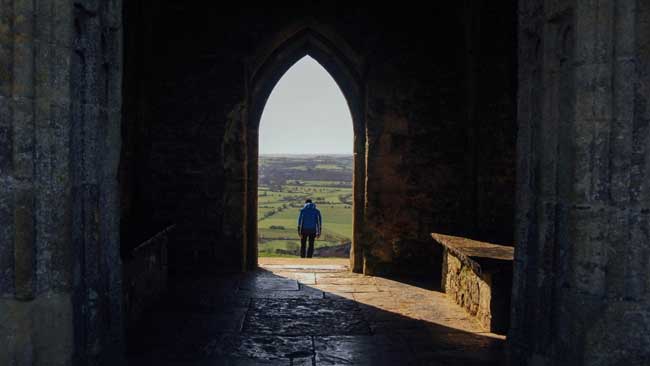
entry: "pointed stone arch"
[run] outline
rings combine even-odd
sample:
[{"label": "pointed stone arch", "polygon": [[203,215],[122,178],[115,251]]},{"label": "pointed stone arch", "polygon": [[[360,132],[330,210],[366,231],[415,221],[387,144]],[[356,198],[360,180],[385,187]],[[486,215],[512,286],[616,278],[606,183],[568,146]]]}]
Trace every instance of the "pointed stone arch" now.
[{"label": "pointed stone arch", "polygon": [[365,131],[364,92],[362,80],[363,70],[363,62],[342,39],[324,27],[317,24],[307,24],[303,23],[279,34],[259,49],[253,57],[248,60],[247,67],[248,112],[245,129],[247,151],[245,192],[246,212],[246,228],[244,248],[245,264],[246,268],[251,269],[257,267],[257,207],[259,124],[263,110],[273,88],[290,67],[303,57],[309,55],[322,65],[335,81],[344,95],[352,117],[354,139],[353,146],[354,165],[353,172],[353,233],[351,255],[351,268],[358,273],[362,271],[362,250],[360,246],[364,208],[365,156],[366,146]]}]

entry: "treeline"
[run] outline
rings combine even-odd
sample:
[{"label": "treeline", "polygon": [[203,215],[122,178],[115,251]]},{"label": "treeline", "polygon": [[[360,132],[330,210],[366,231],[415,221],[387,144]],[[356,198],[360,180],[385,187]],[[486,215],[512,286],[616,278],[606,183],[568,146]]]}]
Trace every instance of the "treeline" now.
[{"label": "treeline", "polygon": [[[352,156],[314,156],[294,157],[260,156],[259,179],[259,183],[264,186],[279,185],[291,180],[296,181],[337,181],[349,184],[351,185],[353,173],[352,171],[353,161]],[[334,187],[341,187],[339,184]]]},{"label": "treeline", "polygon": [[[294,181],[298,179],[302,181],[337,181],[349,183],[351,186],[352,178],[352,171],[324,170],[307,170],[303,171],[293,170],[289,170],[274,168],[260,169],[259,180],[260,185],[269,186],[276,184],[284,184],[288,181]],[[342,187],[339,185],[330,185],[327,186]]]}]

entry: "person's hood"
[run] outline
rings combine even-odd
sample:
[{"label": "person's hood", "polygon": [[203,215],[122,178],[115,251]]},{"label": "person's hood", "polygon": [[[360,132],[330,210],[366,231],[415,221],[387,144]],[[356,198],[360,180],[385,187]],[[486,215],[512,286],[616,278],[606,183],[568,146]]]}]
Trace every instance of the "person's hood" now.
[{"label": "person's hood", "polygon": [[306,209],[315,209],[316,207],[317,206],[313,203],[306,203],[303,208]]}]

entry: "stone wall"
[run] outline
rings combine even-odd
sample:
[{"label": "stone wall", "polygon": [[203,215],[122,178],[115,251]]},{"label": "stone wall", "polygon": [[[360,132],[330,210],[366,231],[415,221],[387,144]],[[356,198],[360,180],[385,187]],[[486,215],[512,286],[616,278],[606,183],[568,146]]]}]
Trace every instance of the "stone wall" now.
[{"label": "stone wall", "polygon": [[122,353],[121,292],[121,272],[119,256],[119,218],[115,175],[119,156],[121,91],[121,9],[119,1],[90,2],[82,1],[15,1],[0,2],[0,365],[44,365],[97,364],[101,362],[119,362]]},{"label": "stone wall", "polygon": [[455,5],[441,5],[438,11],[422,17],[445,17],[431,22],[410,14],[411,25],[399,24],[387,28],[390,34],[382,34],[381,61],[369,62],[367,98],[368,107],[367,134],[368,138],[366,226],[370,231],[365,241],[370,243],[367,257],[387,271],[421,271],[427,268],[440,268],[441,254],[431,249],[429,233],[440,232],[486,240],[512,242],[512,227],[514,180],[514,142],[516,131],[514,124],[514,53],[485,47],[486,38],[506,48],[514,43],[514,29],[510,21],[514,19],[516,7],[512,1],[486,3],[473,1]]},{"label": "stone wall", "polygon": [[471,267],[463,264],[459,259],[448,251],[444,251],[443,264],[443,291],[447,293],[461,306],[466,309],[469,314],[475,317],[484,329],[490,331],[491,317],[490,306],[491,296],[489,278],[487,281],[474,273]]},{"label": "stone wall", "polygon": [[[120,191],[120,211],[121,223],[120,227],[121,253],[123,257],[127,257],[135,247],[174,222],[157,209],[156,204],[163,192],[152,189],[153,179],[158,179],[157,188],[169,180],[169,176],[153,176],[151,157],[151,145],[152,124],[156,123],[152,116],[152,89],[158,86],[152,82],[153,74],[153,44],[149,41],[154,31],[155,21],[139,21],[145,14],[153,20],[157,14],[156,1],[142,1],[128,1],[123,4],[124,42],[123,47],[125,52],[123,74],[123,101],[121,128],[122,139],[118,180]],[[169,207],[167,211],[173,211],[175,207]]]},{"label": "stone wall", "polygon": [[[355,270],[376,273],[413,271],[434,273],[433,248],[425,238],[432,230],[481,235],[478,202],[507,202],[511,197],[506,188],[485,199],[474,181],[495,181],[513,174],[506,157],[501,165],[480,161],[481,154],[464,154],[468,147],[483,143],[485,136],[513,137],[508,115],[491,108],[493,101],[471,97],[492,84],[475,65],[494,65],[494,80],[506,79],[515,70],[499,66],[510,56],[486,48],[479,57],[469,45],[484,43],[477,36],[490,29],[508,45],[514,38],[502,21],[476,32],[475,21],[514,15],[507,2],[484,9],[466,4],[440,4],[410,8],[352,6],[344,2],[297,2],[284,6],[240,7],[226,13],[221,5],[204,2],[189,4],[170,1],[127,2],[123,15],[122,1],[40,1],[5,1],[1,9],[0,170],[0,260],[2,300],[8,318],[3,332],[12,362],[38,364],[42,362],[96,364],[121,354],[122,328],[122,270],[118,249],[125,257],[137,243],[175,221],[178,230],[170,240],[170,267],[176,271],[238,271],[256,264],[249,242],[254,239],[254,197],[257,136],[250,128],[251,66],[262,48],[274,49],[274,40],[287,38],[290,29],[310,29],[334,45],[320,61],[350,59],[357,91],[353,103],[361,124],[356,126],[355,193]],[[468,116],[465,105],[475,106],[488,129],[474,128],[478,117]],[[51,313],[34,312],[40,305],[62,310],[50,321],[37,318]],[[481,215],[508,218],[508,204]],[[501,97],[513,99],[514,89],[499,87]],[[28,322],[40,325],[16,338],[14,329],[30,329]],[[496,232],[510,233],[509,222],[501,221]],[[55,343],[45,339],[52,334],[40,326],[60,334]],[[504,152],[510,146],[498,143]]]},{"label": "stone wall", "polygon": [[[125,119],[142,126],[126,131],[132,155],[123,155],[124,177],[123,197],[123,203],[132,207],[133,223],[142,222],[154,232],[170,222],[178,222],[178,233],[170,247],[171,269],[240,270],[256,264],[256,193],[257,135],[252,106],[266,102],[255,95],[257,68],[276,50],[292,46],[292,35],[308,29],[318,40],[302,47],[303,54],[321,52],[314,42],[333,44],[319,59],[346,91],[346,84],[356,84],[350,106],[354,109],[357,152],[355,204],[355,270],[371,272],[429,271],[440,256],[429,243],[428,232],[439,231],[510,243],[513,230],[514,142],[515,2],[440,4],[401,9],[357,6],[340,3],[296,3],[282,7],[254,7],[226,13],[217,5],[188,6],[178,2],[147,2],[127,14],[130,26],[135,35],[127,36],[125,95],[133,95],[138,101],[128,100]],[[330,64],[343,63],[355,77],[339,76]],[[486,46],[486,36],[500,48]],[[281,73],[260,73],[278,79]]]},{"label": "stone wall", "polygon": [[511,330],[509,335],[514,365],[641,365],[650,363],[650,296],[648,217],[650,202],[648,178],[650,103],[650,4],[646,1],[520,1],[519,36],[518,157],[516,256]]},{"label": "stone wall", "polygon": [[[355,127],[356,164],[354,269],[373,273],[436,270],[427,233],[437,231],[506,243],[512,228],[514,138],[517,134],[516,253],[510,342],[513,364],[574,365],[645,364],[650,359],[648,214],[650,203],[647,172],[650,68],[650,3],[640,0],[520,0],[517,14],[513,2],[468,1],[369,8],[344,2],[295,2],[254,7],[240,4],[228,9],[213,2],[131,1],[125,10],[127,34],[122,38],[122,1],[7,0],[0,5],[0,363],[10,365],[119,364],[123,337],[120,238],[121,226],[126,249],[174,221],[179,232],[171,241],[171,268],[207,271],[241,270],[253,266],[254,213],[256,134],[250,125],[251,65],[260,48],[274,50],[293,28],[311,29],[334,46],[320,60],[350,60],[355,73],[361,126]],[[518,72],[517,126],[513,126],[514,72]],[[518,64],[512,53],[518,41]],[[518,32],[512,27],[518,14]]]},{"label": "stone wall", "polygon": [[514,245],[514,218],[515,206],[514,197],[516,178],[516,139],[517,133],[515,92],[517,87],[516,14],[517,9],[516,0],[495,1],[469,1],[464,20],[468,42],[466,64],[468,75],[467,101],[464,105],[468,120],[466,149],[464,153],[470,160],[466,163],[468,190],[463,193],[470,197],[469,209],[471,213],[462,222],[471,224],[465,235],[484,241]]}]

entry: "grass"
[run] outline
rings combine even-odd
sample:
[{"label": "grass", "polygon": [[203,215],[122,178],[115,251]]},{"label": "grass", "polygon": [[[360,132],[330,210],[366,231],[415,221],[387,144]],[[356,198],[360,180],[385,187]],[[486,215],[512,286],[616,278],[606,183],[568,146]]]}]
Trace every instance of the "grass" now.
[{"label": "grass", "polygon": [[[323,218],[323,232],[321,238],[315,242],[315,248],[337,245],[351,240],[352,234],[352,206],[349,202],[352,189],[349,182],[328,181],[324,180],[314,181],[302,181],[297,185],[294,180],[289,180],[289,184],[281,185],[279,191],[260,186],[258,193],[258,205],[259,255],[263,257],[292,257],[283,251],[298,252],[300,243],[297,231],[297,219],[305,198],[309,197],[314,200]],[[323,164],[318,166],[319,169],[333,169],[341,170],[340,166],[332,164]]]},{"label": "grass", "polygon": [[[289,254],[282,251],[298,253],[300,246],[300,241],[296,235],[294,235],[295,239],[293,240],[280,239],[276,240],[271,240],[265,239],[258,243],[259,256],[292,256]],[[315,248],[326,247],[338,244],[339,243],[324,240],[322,238],[315,240],[314,245]]]},{"label": "grass", "polygon": [[[335,204],[333,205],[317,205],[321,213],[323,220],[323,228],[344,237],[348,238],[352,238],[352,210],[350,205]],[[297,220],[299,213],[299,208],[287,208],[269,217],[258,222],[258,229],[269,228],[272,226],[283,226],[296,232],[297,228]],[[262,218],[260,210],[258,208],[258,217]]]},{"label": "grass", "polygon": [[339,165],[331,164],[319,164],[315,166],[315,169],[326,170],[343,170],[346,168],[344,167]]},{"label": "grass", "polygon": [[349,182],[332,181],[322,180],[312,180],[308,181],[305,181],[304,184],[306,186],[314,186],[318,187],[329,186],[337,186],[346,187],[351,189],[351,186]]}]

